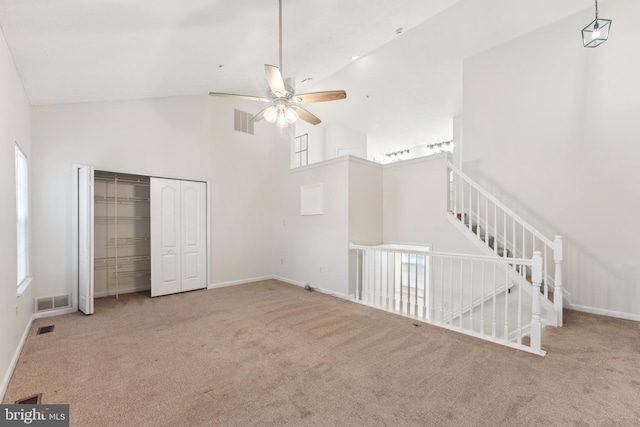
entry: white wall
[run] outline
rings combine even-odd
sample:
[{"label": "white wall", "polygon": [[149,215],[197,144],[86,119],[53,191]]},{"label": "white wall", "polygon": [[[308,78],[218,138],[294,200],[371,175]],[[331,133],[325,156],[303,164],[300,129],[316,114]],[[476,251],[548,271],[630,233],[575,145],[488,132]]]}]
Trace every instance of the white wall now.
[{"label": "white wall", "polygon": [[44,278],[37,286],[37,297],[71,293],[71,171],[73,163],[93,165],[96,169],[163,177],[208,180],[210,185],[211,285],[271,275],[271,213],[273,209],[273,175],[272,164],[273,148],[280,138],[279,132],[268,124],[256,124],[254,136],[233,131],[233,108],[238,104],[203,96],[130,101],[40,106],[33,108],[33,153],[34,261],[37,276]]},{"label": "white wall", "polygon": [[355,244],[372,245],[383,243],[382,237],[383,225],[383,195],[382,191],[383,175],[383,168],[378,164],[353,157],[349,157],[349,196],[348,200],[349,206],[349,240]]},{"label": "white wall", "polygon": [[610,40],[594,50],[582,48],[579,31],[594,18],[590,9],[467,60],[464,65],[464,136],[463,167],[465,172],[482,183],[550,237],[557,233],[565,237],[565,282],[571,305],[578,309],[640,320],[640,250],[638,244],[637,213],[640,209],[640,145],[637,140],[640,133],[640,57],[634,53],[637,49],[640,2],[633,0],[609,0],[600,6],[600,17],[613,19]]},{"label": "white wall", "polygon": [[15,359],[16,354],[30,321],[33,309],[32,293],[35,279],[19,299],[17,296],[17,256],[16,241],[17,237],[16,218],[16,197],[14,149],[16,141],[28,158],[30,173],[33,167],[30,130],[30,106],[2,32],[0,31],[0,155],[0,197],[2,204],[0,211],[0,235],[4,238],[0,250],[0,322],[0,401],[6,389]]},{"label": "white wall", "polygon": [[[291,170],[284,170],[280,161],[280,181],[278,185],[278,207],[274,215],[274,250],[273,267],[274,275],[285,280],[302,285],[308,284],[333,293],[344,295],[348,294],[348,193],[349,159],[345,157]],[[301,186],[319,183],[323,184],[323,215],[301,215]]]},{"label": "white wall", "polygon": [[433,251],[473,254],[482,254],[447,218],[447,166],[448,154],[438,154],[430,156],[388,164],[384,166],[383,189],[383,211],[384,225],[383,238],[386,243],[407,243],[430,246]]},{"label": "white wall", "polygon": [[[375,245],[383,243],[382,233],[383,229],[383,194],[382,190],[383,176],[383,169],[381,165],[350,156],[349,167],[349,191],[348,204],[349,226],[348,231],[350,243],[365,245]],[[351,252],[349,258],[350,271],[349,286],[349,295],[355,292],[357,258],[355,252]]]},{"label": "white wall", "polygon": [[326,126],[325,133],[325,159],[329,159],[345,155],[340,153],[340,149],[346,151],[346,154],[356,156],[365,159],[367,158],[367,135],[339,125]]}]

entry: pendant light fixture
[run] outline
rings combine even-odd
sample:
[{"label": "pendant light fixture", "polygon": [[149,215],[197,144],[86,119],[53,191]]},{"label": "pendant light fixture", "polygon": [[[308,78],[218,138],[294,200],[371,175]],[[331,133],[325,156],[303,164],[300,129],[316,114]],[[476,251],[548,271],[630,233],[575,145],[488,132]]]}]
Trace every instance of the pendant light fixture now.
[{"label": "pendant light fixture", "polygon": [[598,2],[595,0],[595,20],[585,27],[582,31],[583,46],[585,47],[594,48],[605,42],[608,38],[611,26],[612,20],[608,19],[602,19],[598,17]]}]

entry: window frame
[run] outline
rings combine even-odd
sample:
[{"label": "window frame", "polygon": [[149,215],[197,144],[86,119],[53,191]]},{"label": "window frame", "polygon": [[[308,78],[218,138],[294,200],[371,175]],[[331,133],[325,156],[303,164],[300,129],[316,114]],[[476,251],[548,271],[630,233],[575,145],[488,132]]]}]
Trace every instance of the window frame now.
[{"label": "window frame", "polygon": [[[295,137],[294,152],[294,159],[295,167],[300,167],[308,165],[308,133],[306,133]],[[303,155],[304,157],[304,165],[303,162]],[[303,147],[304,142],[304,149]]]},{"label": "window frame", "polygon": [[31,280],[30,273],[30,215],[29,192],[29,165],[27,156],[18,143],[15,143],[15,176],[16,192],[15,196],[16,200],[16,271],[18,294],[21,295],[29,284]]}]

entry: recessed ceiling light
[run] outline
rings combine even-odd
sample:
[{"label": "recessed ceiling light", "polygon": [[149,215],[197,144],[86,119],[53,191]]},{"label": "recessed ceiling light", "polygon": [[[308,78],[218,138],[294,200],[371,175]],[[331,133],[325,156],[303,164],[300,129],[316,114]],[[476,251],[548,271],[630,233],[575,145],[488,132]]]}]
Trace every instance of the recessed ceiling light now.
[{"label": "recessed ceiling light", "polygon": [[355,55],[351,57],[351,60],[354,61],[358,59],[360,57],[357,55]]}]

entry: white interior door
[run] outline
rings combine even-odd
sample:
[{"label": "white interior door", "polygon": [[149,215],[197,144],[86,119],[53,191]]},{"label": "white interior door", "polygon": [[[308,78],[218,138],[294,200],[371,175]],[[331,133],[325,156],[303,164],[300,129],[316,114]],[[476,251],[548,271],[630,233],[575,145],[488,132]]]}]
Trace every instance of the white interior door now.
[{"label": "white interior door", "polygon": [[181,206],[181,196],[180,185],[181,181],[168,179],[156,178],[151,177],[150,184],[151,266],[151,297],[181,292],[181,220],[180,216]]},{"label": "white interior door", "polygon": [[94,191],[93,183],[94,177],[94,171],[92,167],[87,166],[83,166],[78,169],[78,306],[79,310],[88,315],[94,313],[94,246],[93,248],[94,234],[93,223]]},{"label": "white interior door", "polygon": [[206,232],[206,182],[181,181],[181,231],[182,291],[186,291],[206,288]]}]

